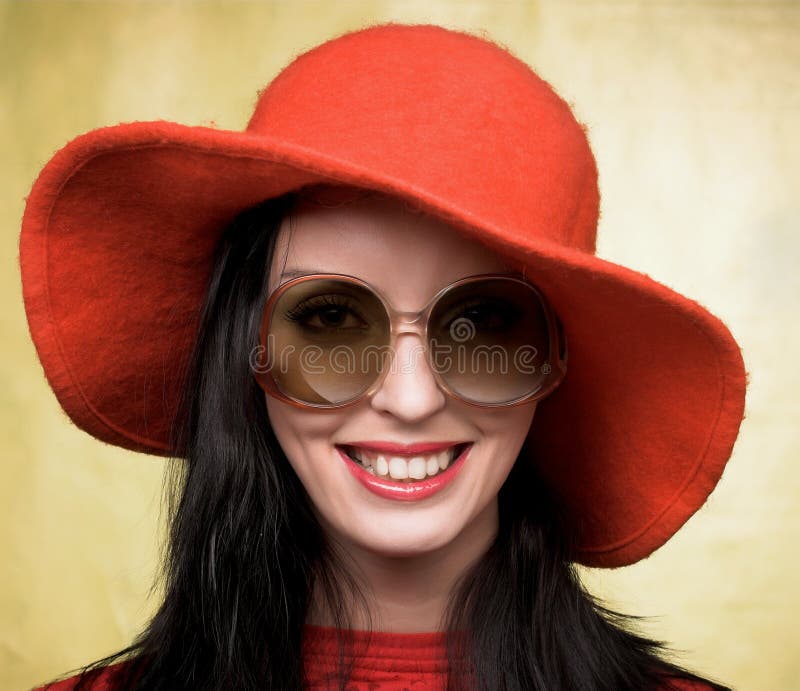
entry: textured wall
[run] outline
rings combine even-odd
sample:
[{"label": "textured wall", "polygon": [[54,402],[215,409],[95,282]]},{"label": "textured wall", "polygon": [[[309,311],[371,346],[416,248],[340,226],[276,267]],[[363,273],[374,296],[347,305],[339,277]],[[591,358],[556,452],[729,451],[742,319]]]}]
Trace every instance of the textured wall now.
[{"label": "textured wall", "polygon": [[789,690],[800,676],[800,637],[796,632],[800,476],[797,402],[800,288],[800,138],[796,132],[800,107],[800,10],[795,2],[697,1],[393,2],[0,2],[0,301],[0,451],[3,457],[0,512],[0,689],[23,688],[127,645],[152,612],[158,596],[148,597],[163,528],[159,514],[162,461],[106,447],[71,426],[46,384],[27,332],[16,260],[19,223],[29,185],[44,162],[73,135],[119,121],[161,119],[242,129],[260,88],[297,53],[333,35],[378,20],[430,21],[489,34],[531,64],[571,102],[588,128],[600,165],[603,208],[598,254],[644,272],[698,300],[726,321],[742,346],[751,379],[746,418],[730,466],[709,502],[668,545],[641,564],[607,573],[583,571],[591,588],[622,610],[651,617],[642,627],[683,651],[682,662],[742,689]]}]

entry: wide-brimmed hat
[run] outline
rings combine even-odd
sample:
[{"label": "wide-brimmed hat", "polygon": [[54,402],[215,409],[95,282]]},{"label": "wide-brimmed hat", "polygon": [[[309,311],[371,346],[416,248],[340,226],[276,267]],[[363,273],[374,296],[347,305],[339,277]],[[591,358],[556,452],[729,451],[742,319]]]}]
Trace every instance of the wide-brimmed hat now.
[{"label": "wide-brimmed hat", "polygon": [[215,247],[225,226],[243,209],[312,183],[336,182],[393,194],[444,220],[522,266],[559,315],[569,347],[568,373],[556,391],[540,402],[525,449],[547,483],[564,500],[579,547],[575,561],[605,568],[633,563],[662,545],[701,507],[717,483],[730,456],[744,412],[746,373],[739,347],[726,326],[708,310],[644,274],[594,256],[599,204],[596,164],[584,129],[563,99],[527,65],[489,39],[437,26],[387,23],[340,35],[296,57],[261,93],[244,132],[158,121],[127,123],[93,130],[69,142],[44,166],[27,200],[20,241],[22,285],[29,327],[46,376],[64,410],[79,427],[105,442],[148,454],[175,455],[169,441],[186,363],[194,342]]}]

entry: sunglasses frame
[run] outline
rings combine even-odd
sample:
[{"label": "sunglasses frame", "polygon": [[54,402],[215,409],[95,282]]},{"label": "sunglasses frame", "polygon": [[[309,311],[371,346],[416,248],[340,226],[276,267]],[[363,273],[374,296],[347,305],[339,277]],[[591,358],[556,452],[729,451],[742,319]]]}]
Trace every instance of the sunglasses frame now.
[{"label": "sunglasses frame", "polygon": [[[512,274],[490,273],[473,275],[459,279],[438,291],[420,311],[414,312],[396,310],[379,290],[365,280],[347,274],[331,273],[316,273],[303,275],[286,281],[273,290],[268,299],[263,312],[259,333],[259,345],[264,349],[271,317],[277,300],[290,288],[311,280],[340,280],[358,285],[374,294],[383,306],[389,319],[390,327],[389,347],[391,353],[396,353],[396,341],[399,334],[414,333],[420,338],[424,346],[425,360],[439,387],[445,394],[458,401],[478,408],[511,407],[539,400],[550,394],[560,383],[566,374],[567,358],[567,343],[560,320],[540,290],[523,277]],[[441,298],[457,287],[486,279],[501,279],[517,282],[530,289],[542,306],[548,327],[548,340],[549,352],[555,356],[553,360],[546,360],[543,366],[549,366],[549,371],[545,373],[540,386],[532,392],[512,401],[497,403],[482,403],[467,399],[452,391],[440,373],[432,366],[428,335],[429,316]],[[268,394],[282,401],[302,409],[326,410],[348,408],[371,396],[380,389],[391,367],[384,368],[371,385],[362,393],[346,402],[333,404],[313,404],[295,398],[280,390],[270,371],[254,373],[259,385]]]}]

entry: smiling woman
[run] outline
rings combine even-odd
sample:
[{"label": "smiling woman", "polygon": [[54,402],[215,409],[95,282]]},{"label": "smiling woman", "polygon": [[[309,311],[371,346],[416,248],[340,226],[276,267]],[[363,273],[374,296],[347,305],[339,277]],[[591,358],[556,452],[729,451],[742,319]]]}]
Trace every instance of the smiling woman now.
[{"label": "smiling woman", "polygon": [[730,455],[744,410],[745,372],[738,346],[723,323],[699,305],[645,276],[594,256],[599,203],[596,168],[585,130],[550,86],[508,52],[484,38],[431,25],[384,24],[345,34],[299,56],[262,92],[246,133],[158,122],[120,125],[90,132],[65,146],[42,171],[28,199],[20,245],[25,306],[34,342],[54,392],[75,423],[106,443],[175,458],[163,604],[133,644],[49,688],[164,689],[724,689],[669,662],[667,648],[634,632],[626,617],[602,607],[581,585],[573,564],[612,567],[638,562],[665,543],[706,500]]},{"label": "smiling woman", "polygon": [[[424,345],[418,333],[402,333],[390,344],[386,311],[366,285],[373,286],[394,309],[418,313],[427,303],[432,319],[450,324],[454,319],[471,317],[476,326],[469,346],[492,339],[501,344],[523,331],[534,342],[538,323],[519,314],[513,321],[490,321],[500,313],[500,297],[521,311],[534,311],[537,303],[523,286],[502,296],[490,278],[467,284],[468,290],[455,294],[447,288],[468,277],[506,272],[509,268],[499,256],[435,218],[408,214],[400,202],[372,195],[338,206],[305,204],[282,223],[270,276],[280,276],[282,261],[290,271],[308,265],[361,280],[357,293],[349,289],[354,284],[325,280],[313,290],[343,299],[339,305],[328,300],[311,310],[286,334],[281,313],[273,317],[269,331],[284,330],[275,347],[323,345],[318,371],[308,373],[300,366],[293,369],[291,381],[281,380],[287,401],[269,395],[266,404],[270,425],[307,492],[321,524],[375,591],[373,608],[382,631],[437,631],[447,595],[459,575],[487,550],[498,530],[497,494],[512,467],[529,430],[538,400],[533,395],[515,406],[474,404],[447,394],[426,359],[418,357]],[[392,346],[383,370],[339,374],[328,366],[327,347],[332,344],[361,350],[374,344]],[[318,402],[320,390],[335,401],[348,394],[349,403],[325,410],[310,405],[293,405],[301,395]],[[496,377],[490,370],[460,373],[455,366],[437,374],[447,382]],[[422,335],[448,331],[420,324]],[[332,624],[330,618],[314,612],[311,619]],[[304,289],[302,299],[308,302],[311,293]]]}]

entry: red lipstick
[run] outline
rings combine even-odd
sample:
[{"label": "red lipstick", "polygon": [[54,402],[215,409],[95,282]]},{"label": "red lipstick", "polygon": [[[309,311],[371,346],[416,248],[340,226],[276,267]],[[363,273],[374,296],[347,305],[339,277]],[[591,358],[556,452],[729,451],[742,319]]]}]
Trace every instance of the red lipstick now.
[{"label": "red lipstick", "polygon": [[[357,462],[350,458],[344,450],[337,445],[337,451],[351,473],[364,487],[382,498],[403,501],[416,501],[424,499],[442,490],[452,482],[463,466],[473,444],[469,443],[463,449],[459,455],[444,471],[423,480],[408,482],[399,482],[387,477],[376,476],[369,472]],[[424,453],[415,447],[426,445],[390,445],[391,448],[413,449],[418,453]],[[452,443],[441,444],[437,442],[435,448],[446,448],[456,445]],[[363,443],[364,448],[374,448],[370,443]],[[352,446],[362,446],[361,442]]]}]

